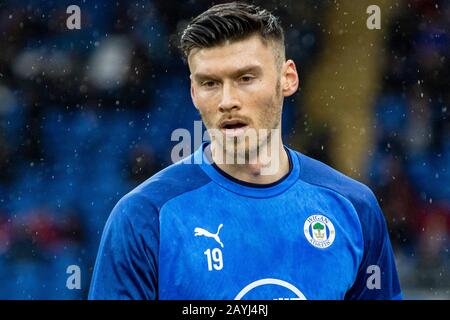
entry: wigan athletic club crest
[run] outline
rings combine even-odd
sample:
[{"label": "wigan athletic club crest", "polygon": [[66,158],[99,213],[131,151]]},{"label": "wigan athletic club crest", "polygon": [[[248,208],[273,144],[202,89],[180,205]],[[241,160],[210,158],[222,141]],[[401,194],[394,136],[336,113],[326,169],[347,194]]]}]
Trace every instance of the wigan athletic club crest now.
[{"label": "wigan athletic club crest", "polygon": [[314,247],[323,249],[328,247],[334,242],[335,236],[335,231],[334,226],[330,220],[326,217],[322,215],[316,214],[318,215],[313,215],[307,218],[304,225],[304,233],[307,239]]}]

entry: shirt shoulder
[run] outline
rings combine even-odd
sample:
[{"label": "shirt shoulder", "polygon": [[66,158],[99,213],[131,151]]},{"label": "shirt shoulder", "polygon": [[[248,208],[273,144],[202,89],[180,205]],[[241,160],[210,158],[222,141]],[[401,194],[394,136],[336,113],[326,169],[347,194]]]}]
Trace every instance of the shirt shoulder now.
[{"label": "shirt shoulder", "polygon": [[199,166],[188,159],[185,159],[169,166],[152,176],[133,189],[120,200],[119,203],[136,201],[140,203],[145,202],[152,205],[157,212],[168,200],[201,187],[210,182],[211,180],[203,171]]},{"label": "shirt shoulder", "polygon": [[350,201],[358,213],[360,219],[364,219],[363,214],[369,210],[366,210],[378,206],[376,198],[371,189],[366,185],[342,173],[318,160],[309,157],[301,153],[296,151],[296,155],[299,157],[300,169],[300,179],[308,183],[332,190]]}]

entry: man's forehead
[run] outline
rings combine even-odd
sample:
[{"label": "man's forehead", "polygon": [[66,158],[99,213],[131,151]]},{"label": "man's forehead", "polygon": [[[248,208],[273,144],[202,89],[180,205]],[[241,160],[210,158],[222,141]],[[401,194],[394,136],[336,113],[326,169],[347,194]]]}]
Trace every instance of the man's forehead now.
[{"label": "man's forehead", "polygon": [[191,51],[188,58],[188,62],[191,73],[200,72],[205,73],[214,71],[218,71],[222,69],[235,69],[244,68],[251,64],[254,65],[268,63],[270,59],[274,59],[273,51],[263,40],[260,36],[253,36],[240,40],[232,41],[208,48],[196,48]]}]

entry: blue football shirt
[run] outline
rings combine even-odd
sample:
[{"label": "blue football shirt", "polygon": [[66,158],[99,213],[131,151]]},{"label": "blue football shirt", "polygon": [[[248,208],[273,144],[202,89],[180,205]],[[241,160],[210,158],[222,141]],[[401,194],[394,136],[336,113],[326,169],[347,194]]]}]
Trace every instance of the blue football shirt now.
[{"label": "blue football shirt", "polygon": [[375,197],[369,188],[320,162],[288,148],[290,171],[285,177],[269,185],[256,185],[233,179],[207,160],[208,144],[204,144],[192,156],[161,171],[124,196],[113,209],[104,229],[92,278],[89,299],[259,299],[401,299],[402,295],[385,220]]}]

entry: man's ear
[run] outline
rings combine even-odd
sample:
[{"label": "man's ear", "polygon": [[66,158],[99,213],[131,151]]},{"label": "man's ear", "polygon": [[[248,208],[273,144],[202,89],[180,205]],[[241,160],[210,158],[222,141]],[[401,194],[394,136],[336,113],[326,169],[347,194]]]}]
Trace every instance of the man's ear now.
[{"label": "man's ear", "polygon": [[190,75],[191,82],[190,86],[191,86],[190,88],[191,98],[196,109],[198,110],[198,108],[195,102],[196,100],[196,95],[193,82],[192,77],[192,75]]},{"label": "man's ear", "polygon": [[292,95],[298,90],[299,82],[298,74],[296,68],[296,66],[293,60],[287,60],[284,64],[282,78],[283,76],[282,84],[282,88],[283,96],[287,97]]}]

